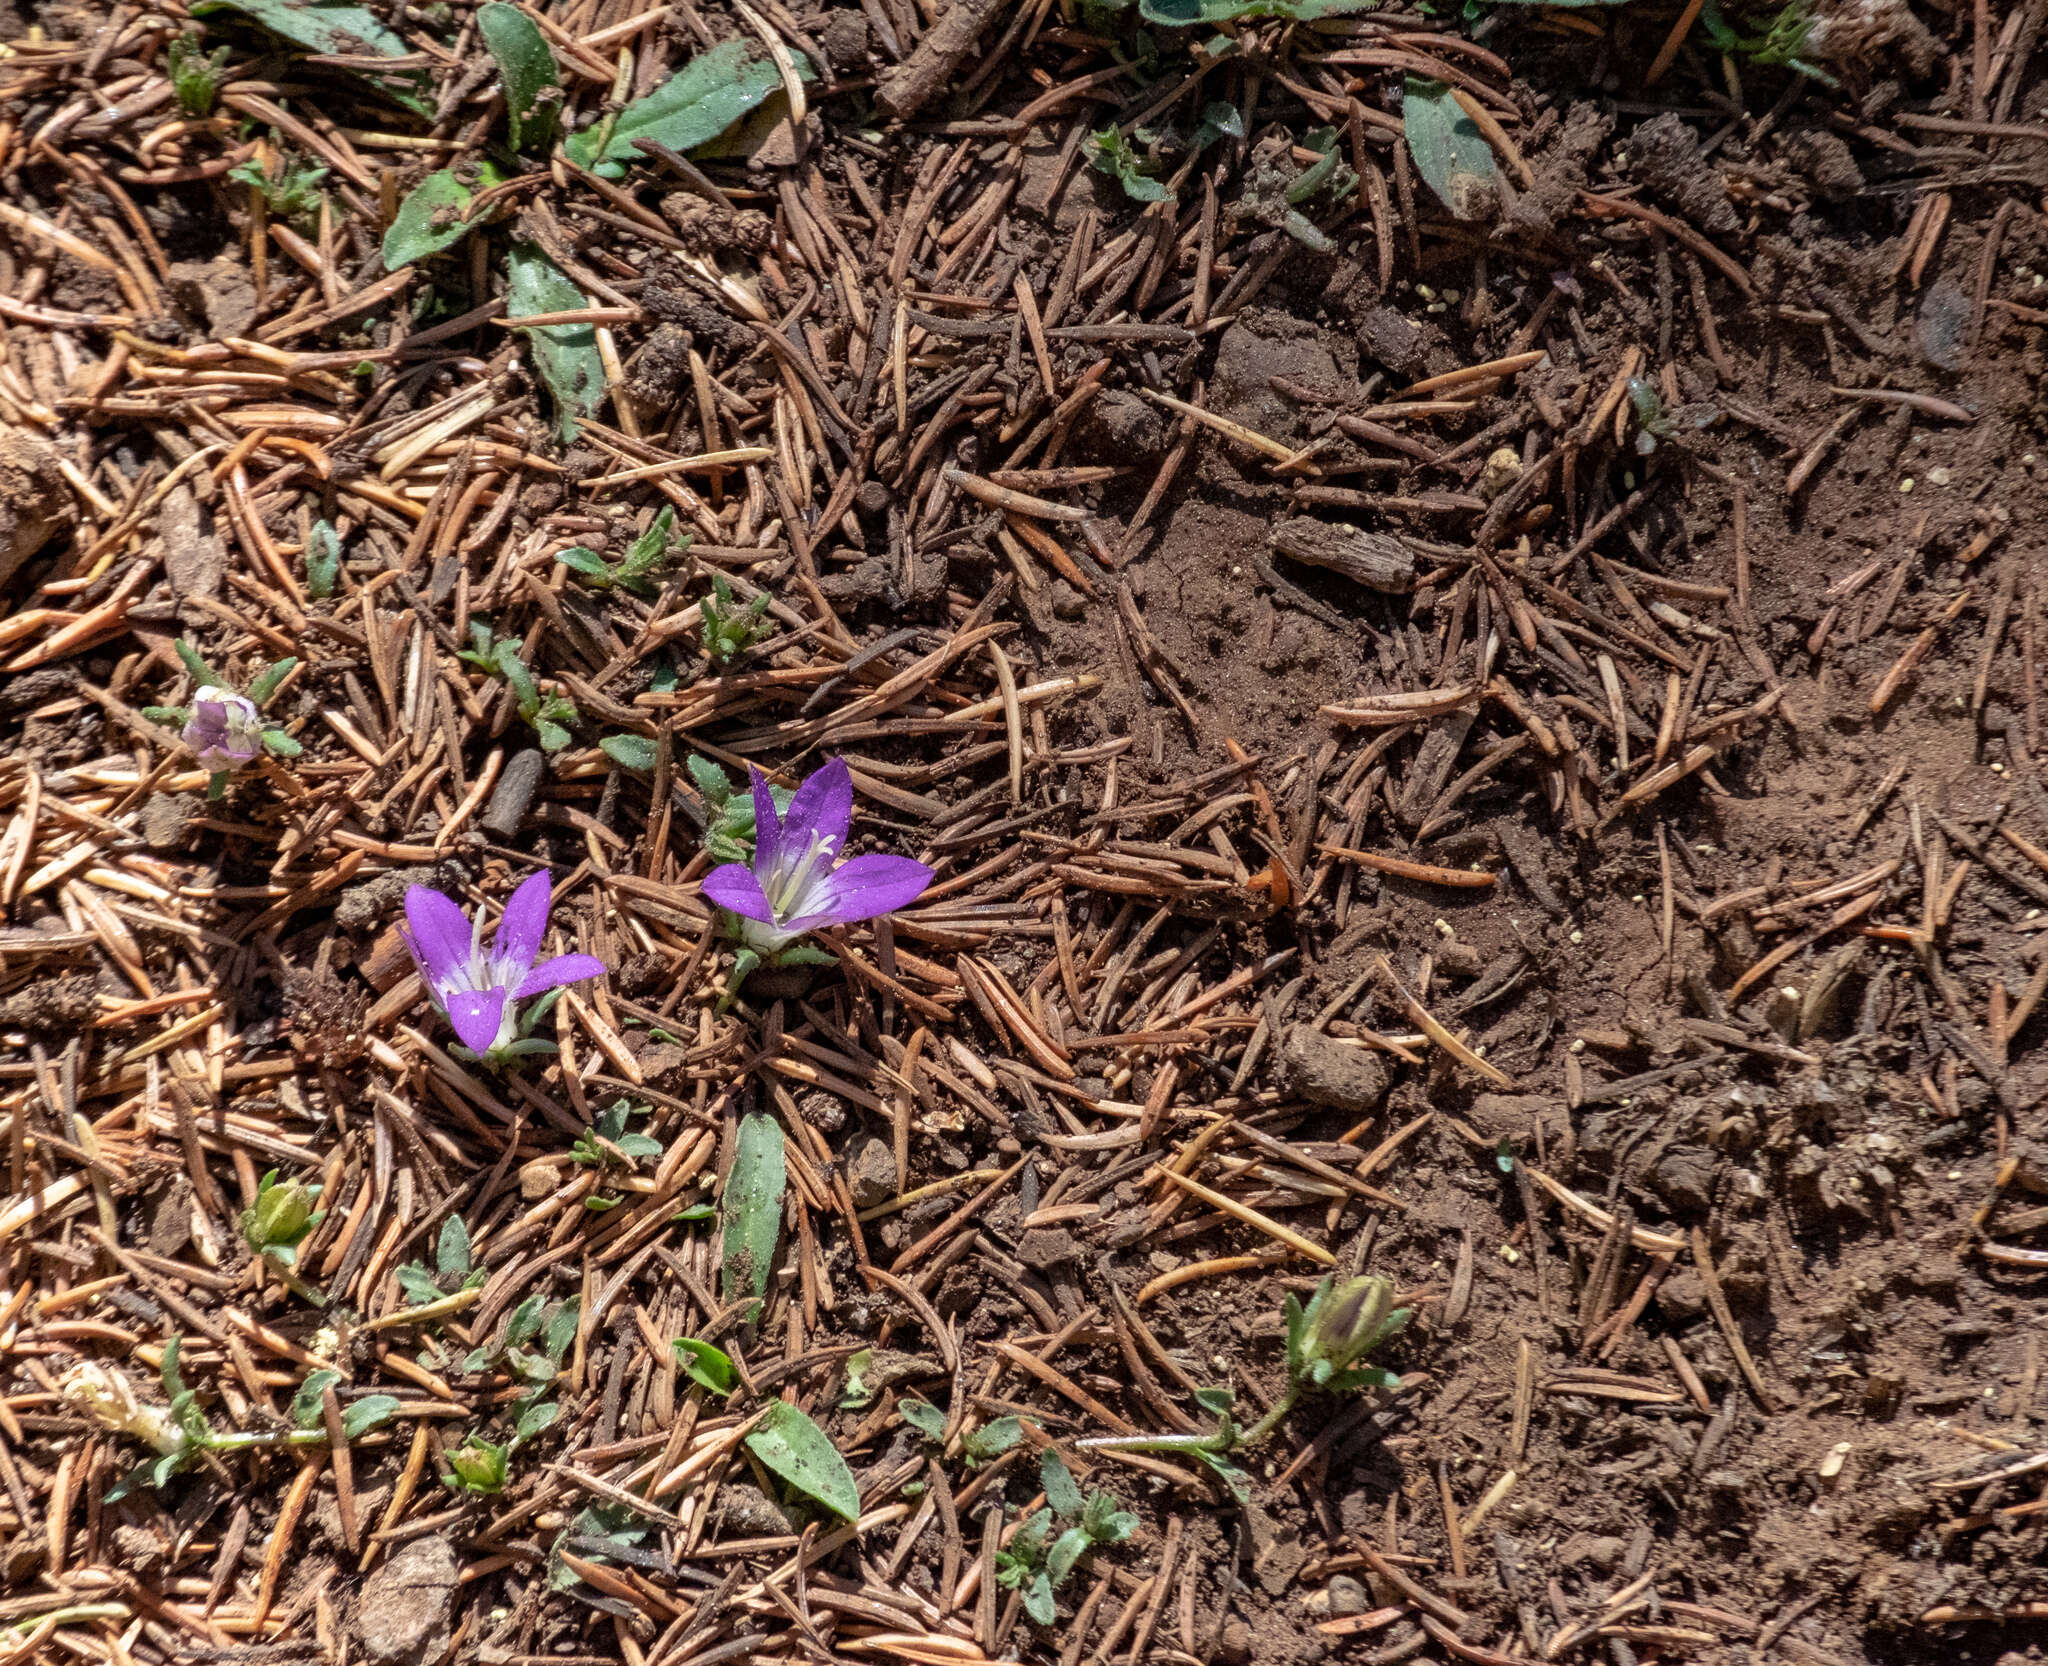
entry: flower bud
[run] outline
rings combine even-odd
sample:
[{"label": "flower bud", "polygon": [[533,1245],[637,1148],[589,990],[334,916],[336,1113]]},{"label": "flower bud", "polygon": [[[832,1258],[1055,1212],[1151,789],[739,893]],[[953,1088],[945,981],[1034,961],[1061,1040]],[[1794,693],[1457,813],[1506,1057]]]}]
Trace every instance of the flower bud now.
[{"label": "flower bud", "polygon": [[1394,1308],[1392,1286],[1381,1276],[1365,1276],[1338,1281],[1325,1280],[1318,1288],[1290,1338],[1291,1352],[1298,1351],[1298,1370],[1317,1386],[1349,1386],[1337,1381],[1409,1321],[1409,1311]]},{"label": "flower bud", "polygon": [[216,686],[201,687],[193,698],[190,717],[180,737],[197,755],[201,767],[210,773],[235,772],[250,763],[262,748],[262,719],[257,707],[247,696]]},{"label": "flower bud", "polygon": [[449,1455],[454,1482],[463,1490],[480,1493],[499,1493],[505,1488],[508,1472],[509,1446],[496,1445],[478,1437],[473,1437]]},{"label": "flower bud", "polygon": [[264,1177],[255,1206],[243,1213],[243,1233],[254,1250],[290,1249],[300,1241],[317,1221],[315,1206],[321,1187],[295,1179],[278,1184],[272,1174]]}]

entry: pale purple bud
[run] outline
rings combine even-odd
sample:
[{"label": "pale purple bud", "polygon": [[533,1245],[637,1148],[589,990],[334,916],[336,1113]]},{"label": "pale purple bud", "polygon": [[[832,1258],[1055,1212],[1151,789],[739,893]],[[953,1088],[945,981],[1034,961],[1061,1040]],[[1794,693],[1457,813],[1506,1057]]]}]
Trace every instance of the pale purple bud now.
[{"label": "pale purple bud", "polygon": [[237,771],[249,764],[262,749],[262,717],[255,704],[244,695],[212,685],[199,688],[192,700],[191,715],[182,732],[182,740],[197,754],[201,767],[210,773]]}]

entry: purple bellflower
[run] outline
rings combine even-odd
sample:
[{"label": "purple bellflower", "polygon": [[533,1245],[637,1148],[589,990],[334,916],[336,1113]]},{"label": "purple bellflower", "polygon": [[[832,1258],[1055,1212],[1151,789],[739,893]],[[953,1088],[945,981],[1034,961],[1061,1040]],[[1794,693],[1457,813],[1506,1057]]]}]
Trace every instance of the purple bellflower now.
[{"label": "purple bellflower", "polygon": [[506,905],[490,950],[482,948],[482,915],[472,922],[454,901],[434,889],[415,885],[405,896],[407,923],[400,933],[431,999],[447,1018],[465,1049],[492,1063],[528,1052],[552,1051],[552,1045],[525,1037],[546,1007],[534,1008],[522,1024],[518,1003],[606,972],[604,962],[585,954],[566,954],[535,964],[548,926],[551,896],[548,874],[543,870],[523,882]]},{"label": "purple bellflower", "polygon": [[210,774],[237,771],[250,763],[264,749],[263,720],[256,703],[245,695],[216,685],[197,689],[181,737],[197,756],[201,767]]},{"label": "purple bellflower", "polygon": [[852,785],[847,764],[835,758],[805,780],[779,815],[765,776],[751,769],[756,847],[751,865],[730,862],[711,871],[702,882],[703,895],[735,916],[736,934],[744,946],[740,977],[765,958],[814,958],[791,947],[810,930],[872,919],[906,906],[924,892],[934,879],[933,870],[915,860],[890,854],[866,854],[841,862],[852,814]]}]

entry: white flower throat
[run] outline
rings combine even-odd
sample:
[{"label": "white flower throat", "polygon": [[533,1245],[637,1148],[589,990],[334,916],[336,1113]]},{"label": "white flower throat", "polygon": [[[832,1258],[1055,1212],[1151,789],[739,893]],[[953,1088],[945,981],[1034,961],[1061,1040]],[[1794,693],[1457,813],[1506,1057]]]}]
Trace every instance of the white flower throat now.
[{"label": "white flower throat", "polygon": [[832,870],[839,842],[836,837],[813,830],[809,833],[807,844],[800,854],[792,854],[786,847],[779,851],[764,891],[778,921],[786,921],[819,911],[824,881]]}]

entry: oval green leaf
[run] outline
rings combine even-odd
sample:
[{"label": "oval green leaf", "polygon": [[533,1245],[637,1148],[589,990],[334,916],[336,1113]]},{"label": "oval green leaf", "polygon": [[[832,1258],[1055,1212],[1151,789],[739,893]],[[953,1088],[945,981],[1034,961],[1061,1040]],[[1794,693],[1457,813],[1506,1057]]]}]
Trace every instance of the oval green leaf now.
[{"label": "oval green leaf", "polygon": [[712,1344],[693,1338],[678,1338],[674,1343],[678,1366],[691,1381],[722,1397],[730,1394],[737,1380],[735,1369],[729,1356]]},{"label": "oval green leaf", "polygon": [[787,1178],[783,1134],[778,1122],[771,1116],[752,1114],[741,1120],[736,1155],[720,1201],[723,1220],[721,1290],[724,1301],[764,1295],[780,1231]]},{"label": "oval green leaf", "polygon": [[387,272],[416,263],[459,242],[473,228],[467,214],[472,195],[451,170],[443,169],[429,175],[404,198],[383,240],[382,250]]},{"label": "oval green leaf", "polygon": [[656,744],[645,737],[631,734],[618,734],[603,737],[600,741],[600,748],[611,761],[623,768],[641,773],[652,773],[656,762]]},{"label": "oval green leaf", "polygon": [[774,62],[755,57],[747,43],[730,39],[699,55],[652,92],[622,109],[608,127],[603,121],[569,137],[565,147],[570,158],[582,167],[596,167],[609,177],[619,177],[625,164],[643,159],[634,142],[647,137],[679,152],[687,152],[722,134],[782,84]]},{"label": "oval green leaf", "polygon": [[1451,88],[1440,82],[1411,76],[1406,79],[1403,108],[1404,134],[1418,171],[1449,210],[1460,219],[1473,219],[1484,213],[1493,196],[1498,171],[1492,147],[1455,98]]},{"label": "oval green leaf", "polygon": [[859,1490],[850,1469],[824,1432],[796,1406],[778,1400],[746,1439],[746,1446],[760,1462],[789,1485],[850,1523],[857,1520],[859,1508]]},{"label": "oval green leaf", "polygon": [[[596,410],[606,394],[606,377],[593,326],[585,324],[543,326],[526,330],[535,369],[554,399],[555,433],[565,444],[575,439],[581,416]],[[589,307],[589,300],[535,242],[517,242],[508,252],[507,316],[510,320]]]},{"label": "oval green leaf", "polygon": [[[515,150],[544,149],[551,139],[560,97],[559,74],[555,59],[537,24],[516,6],[493,0],[478,9],[476,16],[479,31],[497,63],[507,102],[508,139]],[[552,90],[554,98],[544,97]]]}]

